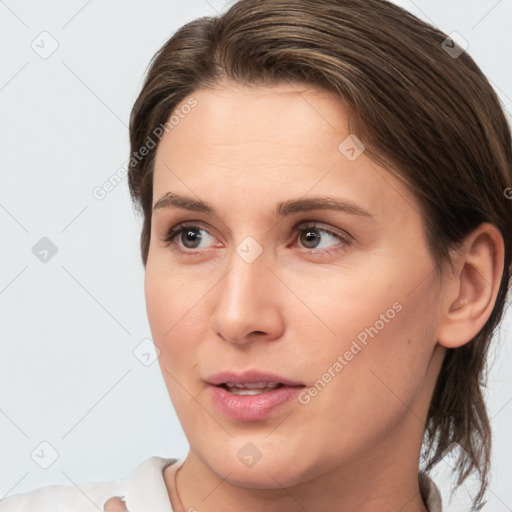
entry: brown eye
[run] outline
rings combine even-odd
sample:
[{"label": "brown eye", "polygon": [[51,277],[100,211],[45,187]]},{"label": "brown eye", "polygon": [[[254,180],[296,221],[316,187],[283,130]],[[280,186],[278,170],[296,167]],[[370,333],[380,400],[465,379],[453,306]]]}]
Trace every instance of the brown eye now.
[{"label": "brown eye", "polygon": [[320,235],[318,234],[318,230],[309,229],[307,230],[303,230],[299,238],[302,244],[307,248],[316,248],[316,247],[320,241]]},{"label": "brown eye", "polygon": [[180,236],[180,240],[186,248],[192,249],[196,248],[201,243],[202,235],[198,232],[202,231],[200,229],[192,228],[184,228],[181,232]]},{"label": "brown eye", "polygon": [[298,240],[301,246],[306,249],[323,250],[328,251],[340,245],[346,245],[349,243],[348,236],[344,236],[328,229],[313,225],[299,228],[299,233]]},{"label": "brown eye", "polygon": [[198,225],[192,224],[188,225],[180,224],[169,230],[163,240],[166,246],[172,246],[184,252],[191,251],[195,249],[204,249],[208,248],[208,244],[213,247],[216,238],[209,234],[207,230]]}]

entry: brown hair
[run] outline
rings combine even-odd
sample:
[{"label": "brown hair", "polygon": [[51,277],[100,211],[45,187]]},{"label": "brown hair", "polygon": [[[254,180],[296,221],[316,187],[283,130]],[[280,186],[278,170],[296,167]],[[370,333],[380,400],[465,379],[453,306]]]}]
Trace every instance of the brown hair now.
[{"label": "brown hair", "polygon": [[503,315],[511,272],[512,228],[512,201],[506,198],[512,184],[512,154],[511,133],[498,97],[475,62],[443,33],[399,7],[383,0],[240,0],[220,16],[197,19],[180,28],[152,58],[144,84],[131,112],[130,125],[131,154],[128,179],[132,199],[143,215],[141,242],[142,262],[146,265],[150,239],[154,156],[157,149],[154,141],[145,158],[135,157],[162,129],[180,103],[200,88],[211,88],[227,80],[247,85],[277,84],[282,82],[308,84],[335,93],[349,109],[353,131],[365,143],[367,155],[402,179],[417,198],[421,208],[428,243],[438,274],[450,259],[450,251],[481,223],[488,222],[499,228],[505,243],[504,269],[494,309],[481,331],[468,344],[447,351],[429,409],[424,440],[424,454],[427,472],[439,461],[448,447],[459,445],[457,462],[458,486],[475,470],[482,484],[474,500],[475,509],[480,509],[489,477],[491,432],[482,392],[486,370],[486,356],[491,339]]}]

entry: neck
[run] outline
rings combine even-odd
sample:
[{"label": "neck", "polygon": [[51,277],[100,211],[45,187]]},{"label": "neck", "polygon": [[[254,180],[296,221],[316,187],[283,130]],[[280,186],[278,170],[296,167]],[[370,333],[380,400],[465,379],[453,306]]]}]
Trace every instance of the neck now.
[{"label": "neck", "polygon": [[[298,484],[286,486],[281,483],[287,478],[283,471],[273,475],[274,486],[264,488],[250,488],[237,482],[229,475],[217,475],[195,453],[190,452],[177,474],[175,496],[171,493],[173,509],[177,512],[199,511],[204,512],[217,512],[225,510],[239,510],[242,503],[244,512],[275,512],[285,510],[289,512],[351,511],[360,512],[428,512],[420,493],[418,479],[419,450],[422,443],[406,441],[411,436],[408,430],[409,435],[384,443],[380,439],[378,448],[369,445],[365,454],[359,454],[355,460],[327,468],[325,472],[317,472],[314,478],[305,479]],[[414,428],[411,423],[406,428]],[[411,452],[417,456],[410,457]],[[416,426],[417,432],[422,431]]]}]

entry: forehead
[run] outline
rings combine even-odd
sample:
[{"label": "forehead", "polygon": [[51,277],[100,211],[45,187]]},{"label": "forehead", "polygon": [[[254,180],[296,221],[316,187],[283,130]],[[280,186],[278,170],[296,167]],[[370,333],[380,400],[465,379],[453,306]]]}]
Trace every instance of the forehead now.
[{"label": "forehead", "polygon": [[[312,137],[312,128],[320,129],[324,136],[328,130],[332,135],[340,129],[340,123],[348,131],[348,117],[343,103],[330,92],[310,86],[296,85],[249,86],[227,83],[212,89],[197,90],[176,107],[175,112],[179,112],[192,97],[197,104],[187,115],[181,115],[179,124],[173,128],[174,138],[178,144],[177,137],[184,133],[187,124],[192,125],[199,141],[222,146],[266,142],[264,143],[284,144],[288,147],[295,145],[302,148]],[[301,137],[293,142],[292,136]]]},{"label": "forehead", "polygon": [[[248,199],[248,189],[256,193],[262,202],[265,198],[286,200],[291,196],[302,196],[309,193],[336,194],[351,198],[378,215],[389,209],[404,215],[412,208],[418,210],[415,199],[395,177],[367,157],[359,144],[357,134],[351,133],[351,123],[347,108],[333,93],[305,85],[245,86],[227,84],[214,89],[197,90],[178,105],[174,112],[177,121],[163,137],[157,149],[154,173],[154,202],[168,190],[218,198],[238,197]],[[184,109],[182,105],[191,104],[191,98],[195,107]]]}]

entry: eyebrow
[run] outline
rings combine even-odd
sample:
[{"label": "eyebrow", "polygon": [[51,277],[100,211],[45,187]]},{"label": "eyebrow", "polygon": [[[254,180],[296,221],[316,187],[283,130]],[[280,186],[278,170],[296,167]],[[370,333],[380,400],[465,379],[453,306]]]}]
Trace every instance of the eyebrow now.
[{"label": "eyebrow", "polygon": [[[283,217],[296,213],[317,210],[328,210],[341,211],[349,214],[368,218],[375,221],[375,216],[352,202],[325,196],[316,196],[318,197],[305,198],[290,200],[278,203],[273,212],[274,216]],[[173,192],[168,192],[157,200],[153,207],[153,211],[166,208],[177,208],[195,212],[211,214],[221,217],[218,211],[211,205],[200,200],[196,200]]]}]

